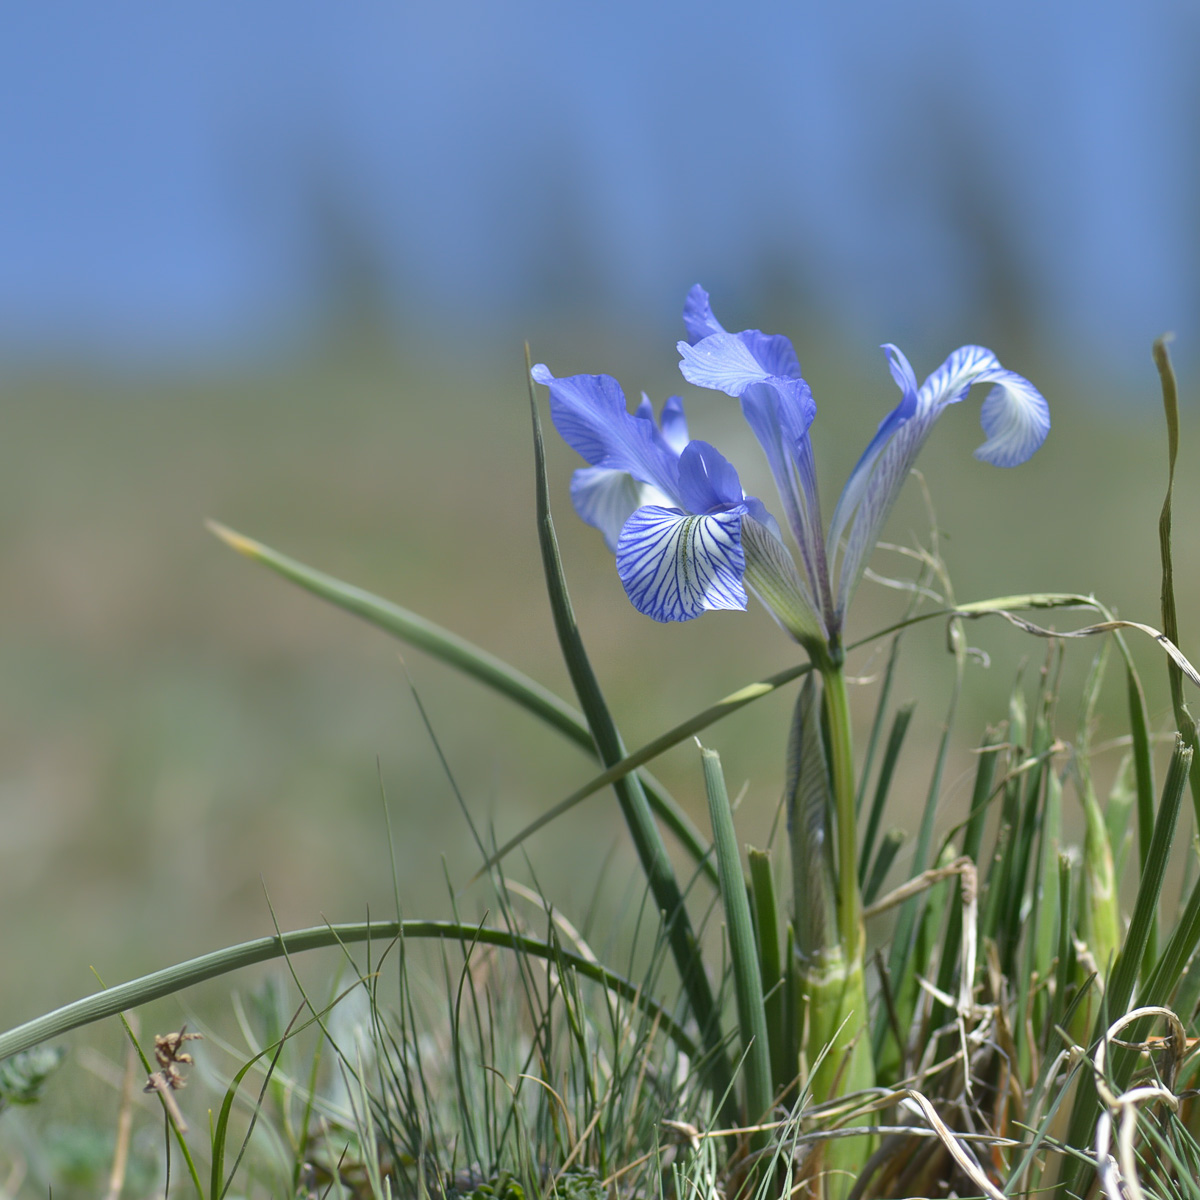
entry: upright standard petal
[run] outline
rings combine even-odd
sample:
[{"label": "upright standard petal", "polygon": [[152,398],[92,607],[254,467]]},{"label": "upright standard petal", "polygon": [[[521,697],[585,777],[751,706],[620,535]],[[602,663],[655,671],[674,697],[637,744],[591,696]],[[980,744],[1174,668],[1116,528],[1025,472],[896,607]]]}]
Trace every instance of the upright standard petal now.
[{"label": "upright standard petal", "polygon": [[690,335],[712,325],[719,329],[693,344],[678,342],[682,374],[694,384],[719,390],[740,399],[743,413],[766,455],[784,506],[786,518],[798,545],[814,593],[822,609],[830,612],[832,603],[817,487],[808,431],[817,410],[810,389],[802,377],[795,352],[787,338],[751,330],[731,335],[719,327],[703,292],[702,320],[697,317],[698,291],[694,289],[684,316]]},{"label": "upright standard petal", "polygon": [[710,609],[746,609],[744,582],[745,558],[741,543],[742,510],[736,510],[707,515],[692,515],[676,509],[645,505],[628,518],[617,546],[617,571],[632,603],[641,612],[661,622],[689,620]]}]

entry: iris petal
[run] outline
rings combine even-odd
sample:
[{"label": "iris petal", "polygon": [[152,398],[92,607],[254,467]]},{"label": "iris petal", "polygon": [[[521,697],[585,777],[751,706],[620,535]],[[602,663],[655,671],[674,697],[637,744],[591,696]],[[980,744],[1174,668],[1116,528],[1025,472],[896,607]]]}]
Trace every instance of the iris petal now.
[{"label": "iris petal", "polygon": [[708,609],[746,609],[746,593],[742,580],[746,561],[741,542],[742,511],[737,510],[705,516],[689,515],[681,510],[647,505],[637,510],[626,523],[617,545],[617,570],[630,600],[639,611],[661,622],[690,620]]},{"label": "iris petal", "polygon": [[980,420],[989,439],[976,452],[976,457],[999,466],[1013,466],[1028,459],[1046,438],[1050,421],[1046,401],[1026,379],[1003,368],[994,354],[984,346],[968,345],[955,350],[912,396],[914,377],[906,359],[895,347],[887,346],[892,373],[905,395],[900,404],[885,418],[848,480],[832,519],[827,547],[831,558],[848,525],[849,531],[840,569],[837,610],[840,623],[864,569],[866,562],[912,466],[939,415],[949,405],[963,401],[974,384],[988,382],[996,384],[984,402]]},{"label": "iris petal", "polygon": [[760,363],[740,336],[723,332],[710,335],[694,345],[682,340],[676,344],[682,359],[680,369],[685,378],[695,385],[722,391],[731,396],[738,397],[751,385],[769,380],[772,374]]},{"label": "iris petal", "polygon": [[630,516],[644,501],[645,486],[638,483],[628,472],[602,467],[590,467],[577,470],[572,477],[570,493],[576,512],[584,522],[600,530],[610,551],[615,552],[621,529]]},{"label": "iris petal", "polygon": [[692,441],[685,449],[679,460],[680,494],[684,508],[692,513],[703,514],[743,504],[743,493],[736,469],[711,445],[702,441]]},{"label": "iris petal", "polygon": [[930,375],[920,389],[918,407],[924,410],[930,408],[940,409],[951,403],[956,403],[964,399],[973,384],[986,377],[986,373],[1004,370],[993,352],[983,346],[967,345],[952,352],[938,369]]},{"label": "iris petal", "polygon": [[907,358],[899,348],[889,343],[882,347],[888,355],[890,372],[903,393],[900,402],[881,421],[875,434],[848,477],[832,516],[827,542],[827,555],[832,559],[848,523],[862,500],[876,460],[901,425],[913,416],[918,406],[918,391],[915,374]]},{"label": "iris petal", "polygon": [[689,440],[687,421],[684,413],[682,399],[678,396],[671,396],[665,403],[662,410],[660,422],[662,435],[668,446],[677,453],[682,453]]},{"label": "iris petal", "polygon": [[734,335],[725,332],[712,315],[706,293],[693,288],[683,317],[692,337],[703,329],[714,327],[718,330],[692,344],[678,342],[683,376],[696,385],[713,388],[740,398],[742,411],[764,451],[781,496],[787,521],[796,539],[812,586],[824,610],[832,609],[824,538],[812,455],[808,432],[816,410],[811,391],[801,375],[799,363],[789,339],[751,329]]},{"label": "iris petal", "polygon": [[980,382],[992,382],[996,385],[984,400],[979,420],[989,439],[973,453],[977,459],[999,466],[1010,467],[1026,462],[1044,441],[1049,433],[1050,417],[1046,401],[1030,382],[1012,371],[988,372]]},{"label": "iris petal", "polygon": [[668,445],[650,415],[646,419],[628,413],[624,393],[615,379],[606,375],[579,375],[562,378],[555,378],[543,363],[531,369],[534,380],[549,387],[551,414],[556,428],[565,441],[593,466],[626,471],[639,481],[652,485],[675,501],[678,481],[677,455]]},{"label": "iris petal", "polygon": [[711,308],[709,295],[705,289],[698,284],[690,289],[686,298],[683,313],[683,319],[689,342],[693,344],[712,334],[725,332],[724,328],[715,317]]}]

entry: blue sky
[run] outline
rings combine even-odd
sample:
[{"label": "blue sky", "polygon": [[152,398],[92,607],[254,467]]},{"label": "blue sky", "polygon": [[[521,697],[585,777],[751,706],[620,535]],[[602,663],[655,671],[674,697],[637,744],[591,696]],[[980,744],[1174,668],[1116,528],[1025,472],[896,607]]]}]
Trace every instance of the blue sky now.
[{"label": "blue sky", "polygon": [[1173,327],[1185,359],[1200,317],[1200,56],[1200,7],[1183,1],[994,4],[960,0],[718,5],[530,0],[442,0],[438,3],[213,2],[196,4],[62,2],[8,6],[0,20],[0,347],[9,355],[69,348],[121,357],[212,354],[271,344],[313,318],[345,240],[368,258],[401,323],[511,333],[550,311],[674,330],[683,293],[693,281],[750,310],[767,280],[853,334],[881,341],[987,336],[986,324],[1006,296],[1017,297],[1023,330],[1119,372],[1143,369],[1150,338]]}]

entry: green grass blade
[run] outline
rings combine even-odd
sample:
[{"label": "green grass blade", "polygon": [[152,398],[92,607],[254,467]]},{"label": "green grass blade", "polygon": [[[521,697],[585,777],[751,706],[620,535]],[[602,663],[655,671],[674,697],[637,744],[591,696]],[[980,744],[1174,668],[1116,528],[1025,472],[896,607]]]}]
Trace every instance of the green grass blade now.
[{"label": "green grass blade", "polygon": [[750,872],[759,960],[772,1070],[773,1091],[776,1097],[782,1097],[797,1075],[797,1064],[788,1057],[787,1013],[781,945],[781,926],[777,896],[769,851],[749,847],[747,852]]},{"label": "green grass blade", "polygon": [[881,840],[869,875],[863,886],[863,905],[870,905],[877,899],[887,875],[907,837],[905,830],[894,828],[887,831]]},{"label": "green grass blade", "polygon": [[658,1021],[666,1034],[689,1056],[698,1059],[702,1050],[661,1005],[645,993],[644,989],[589,959],[537,939],[512,932],[456,922],[407,920],[318,926],[261,938],[227,947],[88,996],[0,1034],[0,1060],[62,1034],[217,977],[260,963],[315,949],[373,941],[389,941],[399,938],[447,940],[492,945],[552,962],[560,960],[579,975],[601,985]]},{"label": "green grass blade", "polygon": [[[980,746],[969,814],[963,828],[963,855],[970,858],[978,867],[984,829],[994,785],[999,750],[997,729],[987,727]],[[937,986],[944,994],[953,994],[958,970],[963,927],[962,880],[954,885],[952,904],[939,966]],[[940,1002],[935,1002],[930,1028],[937,1028],[944,1024],[949,1012]]]},{"label": "green grass blade", "polygon": [[[713,834],[713,843],[720,876],[738,1017],[745,1088],[744,1118],[747,1124],[759,1123],[771,1113],[773,1096],[772,1073],[762,978],[747,893],[730,805],[719,756],[715,751],[701,747],[703,774]],[[752,1143],[757,1149],[765,1144],[767,1134],[752,1135]]]},{"label": "green grass blade", "polygon": [[592,738],[580,713],[547,688],[485,650],[408,609],[306,565],[212,520],[206,522],[210,531],[239,554],[265,566],[314,595],[423,650],[493,688],[590,751]]},{"label": "green grass blade", "polygon": [[1117,877],[1108,824],[1095,792],[1090,766],[1091,734],[1095,710],[1111,643],[1106,642],[1094,659],[1084,686],[1073,765],[1079,798],[1084,811],[1085,827],[1082,880],[1083,895],[1080,910],[1080,933],[1091,952],[1102,978],[1106,976],[1121,944],[1121,926]]},{"label": "green grass blade", "polygon": [[892,640],[887,663],[883,675],[875,711],[865,750],[856,796],[856,811],[861,813],[873,764],[889,703],[901,640],[899,636],[895,636]]},{"label": "green grass blade", "polygon": [[[1061,944],[1058,924],[1061,916],[1059,861],[1061,844],[1062,786],[1058,775],[1051,766],[1045,774],[1045,793],[1032,918],[1032,935],[1030,941],[1030,967],[1040,983],[1045,983],[1050,976],[1056,954]],[[1045,1032],[1048,1028],[1044,1018],[1049,1005],[1048,994],[1043,988],[1035,999],[1034,1030]]]},{"label": "green grass blade", "polygon": [[1168,940],[1144,988],[1144,1004],[1167,1004],[1180,980],[1185,967],[1200,946],[1200,879],[1194,885],[1187,904],[1174,931]]},{"label": "green grass blade", "polygon": [[1149,723],[1145,698],[1140,679],[1131,661],[1127,661],[1126,675],[1127,697],[1136,787],[1139,866],[1144,870],[1154,827],[1154,782]]},{"label": "green grass blade", "polygon": [[891,728],[870,810],[862,838],[859,865],[860,883],[865,883],[871,858],[897,761],[915,708],[915,701],[910,701],[897,709]]},{"label": "green grass blade", "polygon": [[[621,810],[667,932],[667,938],[685,991],[709,1055],[710,1077],[717,1095],[726,1094],[729,1075],[721,1045],[719,1014],[705,969],[700,946],[695,936],[679,885],[643,788],[636,775],[628,775],[613,784]],[[557,635],[566,666],[603,763],[610,767],[625,757],[625,749],[585,649],[569,596],[549,503],[549,490],[540,420],[532,378],[527,373],[535,459],[537,529],[547,587]]]},{"label": "green grass blade", "polygon": [[1060,852],[1057,857],[1058,899],[1058,933],[1056,983],[1053,1007],[1051,1011],[1050,1030],[1065,1023],[1068,1003],[1068,993],[1074,976],[1073,923],[1072,901],[1074,892],[1071,860],[1067,855]]},{"label": "green grass blade", "polygon": [[1178,738],[1168,771],[1145,870],[1142,874],[1128,931],[1109,984],[1110,1007],[1113,1014],[1123,1013],[1128,1006],[1145,952],[1168,863],[1182,796],[1193,757],[1193,751]]},{"label": "green grass blade", "polygon": [[[598,757],[594,740],[583,714],[547,688],[489,652],[408,609],[313,568],[212,520],[207,527],[222,541],[243,556],[262,565],[319,598],[424,651],[500,693],[567,737],[586,753]],[[657,780],[642,772],[642,782],[650,802],[658,816],[698,864],[705,864],[708,848],[692,821]],[[656,756],[660,751],[649,753],[627,769],[632,770]],[[579,796],[579,801],[608,785],[608,780]]]},{"label": "green grass blade", "polygon": [[[1179,442],[1179,423],[1177,385],[1167,346],[1168,338],[1159,338],[1153,344],[1153,356],[1160,378],[1168,441],[1168,483],[1159,522],[1159,533],[1161,568],[1161,600],[1163,633],[1175,646],[1179,645],[1178,619],[1174,588],[1172,548],[1173,490]],[[1197,743],[1197,724],[1187,707],[1183,691],[1183,673],[1179,663],[1171,661],[1168,666],[1171,694],[1178,730],[1186,745],[1195,750]],[[1191,787],[1197,820],[1200,824],[1200,756],[1194,756],[1192,766]]]}]

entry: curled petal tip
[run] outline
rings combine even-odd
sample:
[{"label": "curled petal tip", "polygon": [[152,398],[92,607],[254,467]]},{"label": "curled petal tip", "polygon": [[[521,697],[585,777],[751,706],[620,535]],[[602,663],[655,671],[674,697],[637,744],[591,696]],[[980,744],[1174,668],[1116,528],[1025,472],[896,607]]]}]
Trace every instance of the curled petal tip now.
[{"label": "curled petal tip", "polygon": [[995,384],[982,405],[980,421],[988,440],[974,452],[977,459],[999,466],[1012,467],[1027,461],[1045,441],[1050,427],[1050,416],[1047,402],[1030,382],[1013,372],[1002,370],[988,375],[988,380]]},{"label": "curled petal tip", "polygon": [[531,368],[531,376],[535,382],[548,386],[554,378],[548,367],[543,363],[538,363]]},{"label": "curled petal tip", "polygon": [[693,344],[712,334],[726,332],[712,312],[709,294],[701,285],[695,284],[689,291],[686,298],[683,313],[683,320],[688,336],[688,344]]}]

